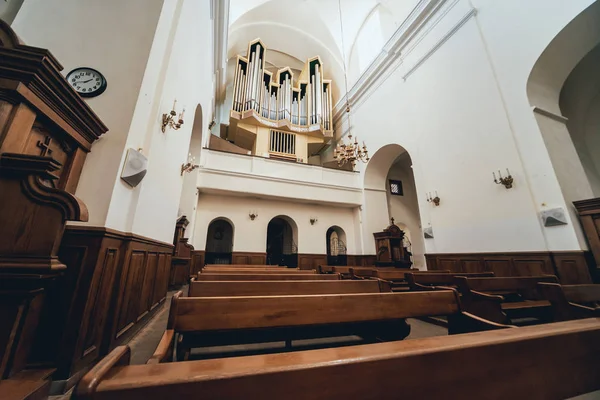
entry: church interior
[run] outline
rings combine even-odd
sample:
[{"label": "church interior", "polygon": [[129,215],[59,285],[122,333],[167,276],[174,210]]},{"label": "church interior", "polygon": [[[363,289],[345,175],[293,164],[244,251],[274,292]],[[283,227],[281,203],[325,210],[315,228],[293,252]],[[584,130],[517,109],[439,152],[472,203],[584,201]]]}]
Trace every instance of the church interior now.
[{"label": "church interior", "polygon": [[0,0],[0,400],[209,399],[466,399],[600,399],[600,134],[600,0]]}]

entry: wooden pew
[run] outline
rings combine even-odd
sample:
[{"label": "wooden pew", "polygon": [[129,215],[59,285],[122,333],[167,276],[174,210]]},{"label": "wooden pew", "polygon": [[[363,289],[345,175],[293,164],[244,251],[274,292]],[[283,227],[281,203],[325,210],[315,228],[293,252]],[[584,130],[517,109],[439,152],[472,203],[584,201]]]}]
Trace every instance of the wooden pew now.
[{"label": "wooden pew", "polygon": [[242,268],[206,268],[199,271],[202,273],[218,273],[255,274],[257,273],[262,274],[316,274],[316,270],[309,270],[289,269],[285,268],[273,269],[266,269],[258,268],[254,269]]},{"label": "wooden pew", "polygon": [[275,354],[223,359],[147,365],[126,365],[129,361],[129,347],[117,347],[81,379],[74,392],[74,400],[169,400],[179,398],[205,400],[228,399],[251,399],[322,400],[422,398],[437,399],[487,399],[491,400],[520,399],[565,399],[600,390],[600,369],[596,366],[600,355],[600,319],[587,319],[513,329],[327,349],[303,351],[290,354]]},{"label": "wooden pew", "polygon": [[453,279],[462,296],[461,298],[465,310],[481,317],[498,323],[509,324],[516,318],[535,318],[547,322],[552,320],[550,303],[546,300],[540,300],[541,296],[538,291],[537,284],[541,282],[558,283],[557,277],[553,275],[531,277],[502,277],[480,278],[469,278],[462,276],[457,276]]},{"label": "wooden pew", "polygon": [[273,265],[245,264],[207,264],[203,267],[206,268],[206,267],[215,268],[230,267],[243,268],[288,268],[285,266]]},{"label": "wooden pew", "polygon": [[391,292],[391,286],[385,281],[373,281],[334,280],[332,281],[194,281],[190,282],[188,297],[220,297],[243,296],[264,296],[287,295],[301,295],[357,293],[368,293]]},{"label": "wooden pew", "polygon": [[354,335],[358,336],[369,342],[376,341],[401,340],[410,334],[410,326],[405,322],[405,318],[439,315],[448,316],[448,330],[450,334],[474,331],[506,328],[509,326],[490,322],[461,311],[458,294],[455,290],[422,292],[269,296],[213,297],[181,297],[181,292],[176,293],[172,299],[167,328],[150,362],[163,362],[172,360],[173,349],[177,359],[188,359],[191,348],[237,344],[260,343],[296,340]]},{"label": "wooden pew", "polygon": [[539,283],[538,286],[542,297],[551,303],[553,315],[555,321],[561,321],[584,318],[596,317],[600,317],[600,285],[589,284],[577,285],[561,285],[554,283]]},{"label": "wooden pew", "polygon": [[470,278],[483,277],[494,277],[494,272],[468,273],[460,273],[432,271],[428,273],[420,272],[409,272],[405,273],[406,280],[410,289],[413,290],[423,290],[442,289],[455,288],[454,276],[462,276]]},{"label": "wooden pew", "polygon": [[340,275],[324,275],[307,273],[303,274],[282,274],[260,273],[199,273],[195,279],[199,281],[267,281],[302,280],[340,280]]}]

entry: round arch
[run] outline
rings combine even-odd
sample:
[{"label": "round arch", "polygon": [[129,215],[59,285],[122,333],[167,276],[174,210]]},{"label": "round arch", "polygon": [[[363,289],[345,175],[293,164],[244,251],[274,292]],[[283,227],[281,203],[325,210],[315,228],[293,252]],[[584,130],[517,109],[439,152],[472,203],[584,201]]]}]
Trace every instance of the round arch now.
[{"label": "round arch", "polygon": [[420,268],[425,268],[425,242],[422,233],[422,227],[419,206],[419,197],[416,191],[415,179],[412,167],[412,160],[406,148],[398,144],[393,143],[382,146],[374,153],[366,167],[364,175],[365,208],[363,218],[363,238],[370,238],[365,240],[365,254],[375,254],[375,244],[371,239],[374,232],[379,232],[390,224],[390,218],[394,218],[397,225],[402,227],[408,238],[404,245],[412,253],[414,266]]},{"label": "round arch", "polygon": [[327,262],[327,265],[347,265],[347,258],[346,235],[345,231],[341,227],[334,225],[329,228],[326,233]]},{"label": "round arch", "polygon": [[[597,63],[600,58],[600,2],[596,1],[581,12],[562,28],[548,44],[534,64],[527,81],[526,89],[529,102],[533,108],[535,117],[566,204],[571,204],[575,201],[592,198],[600,195],[600,165],[595,162],[595,153],[600,150],[600,141],[597,134],[597,128],[593,129],[595,138],[590,138],[586,132],[591,130],[589,126],[585,126],[597,112],[588,112],[595,103],[596,110],[600,110],[600,102],[594,100],[600,93],[600,80],[597,76]],[[586,243],[579,225],[574,226],[580,245],[585,249]],[[577,222],[578,217],[574,208],[569,207],[570,219]],[[587,62],[593,57],[592,68],[586,67]]]},{"label": "round arch", "polygon": [[205,264],[231,264],[233,248],[234,232],[234,225],[232,221],[224,217],[217,217],[208,224],[205,251]]},{"label": "round arch", "polygon": [[298,227],[295,221],[290,217],[286,215],[279,215],[272,218],[269,222],[267,228],[266,248],[267,258],[267,264],[274,265],[283,265],[296,268],[298,264]]}]

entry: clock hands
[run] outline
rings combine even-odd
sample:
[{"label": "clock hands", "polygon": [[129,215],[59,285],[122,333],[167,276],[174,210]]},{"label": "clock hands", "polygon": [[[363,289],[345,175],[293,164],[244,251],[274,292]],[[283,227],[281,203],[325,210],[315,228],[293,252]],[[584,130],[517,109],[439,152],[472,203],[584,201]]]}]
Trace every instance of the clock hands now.
[{"label": "clock hands", "polygon": [[74,83],[85,83],[89,82],[93,80],[93,78],[91,79],[89,79],[85,81],[77,81]]}]

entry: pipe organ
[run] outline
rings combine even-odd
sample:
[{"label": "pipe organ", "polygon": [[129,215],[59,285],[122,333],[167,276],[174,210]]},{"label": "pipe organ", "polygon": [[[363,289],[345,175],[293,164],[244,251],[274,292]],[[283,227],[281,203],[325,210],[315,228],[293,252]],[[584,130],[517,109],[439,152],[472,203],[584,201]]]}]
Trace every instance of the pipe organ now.
[{"label": "pipe organ", "polygon": [[[314,149],[320,149],[333,138],[332,111],[333,107],[332,90],[332,81],[324,78],[322,62],[319,57],[313,57],[306,62],[299,76],[294,76],[293,70],[287,67],[274,71],[268,71],[265,67],[267,49],[259,38],[249,43],[246,57],[238,56],[235,61],[232,91],[232,103],[230,115],[230,125],[226,139],[259,155],[274,156],[273,146],[260,146],[257,137],[262,130],[266,138],[263,142],[279,136],[270,132],[287,132],[291,134],[308,136],[306,140],[299,139],[294,146],[286,148],[301,150],[301,143],[306,143]],[[310,148],[304,157],[298,157],[303,163],[310,154]],[[257,143],[261,149],[267,150],[262,152],[257,147]]]}]

